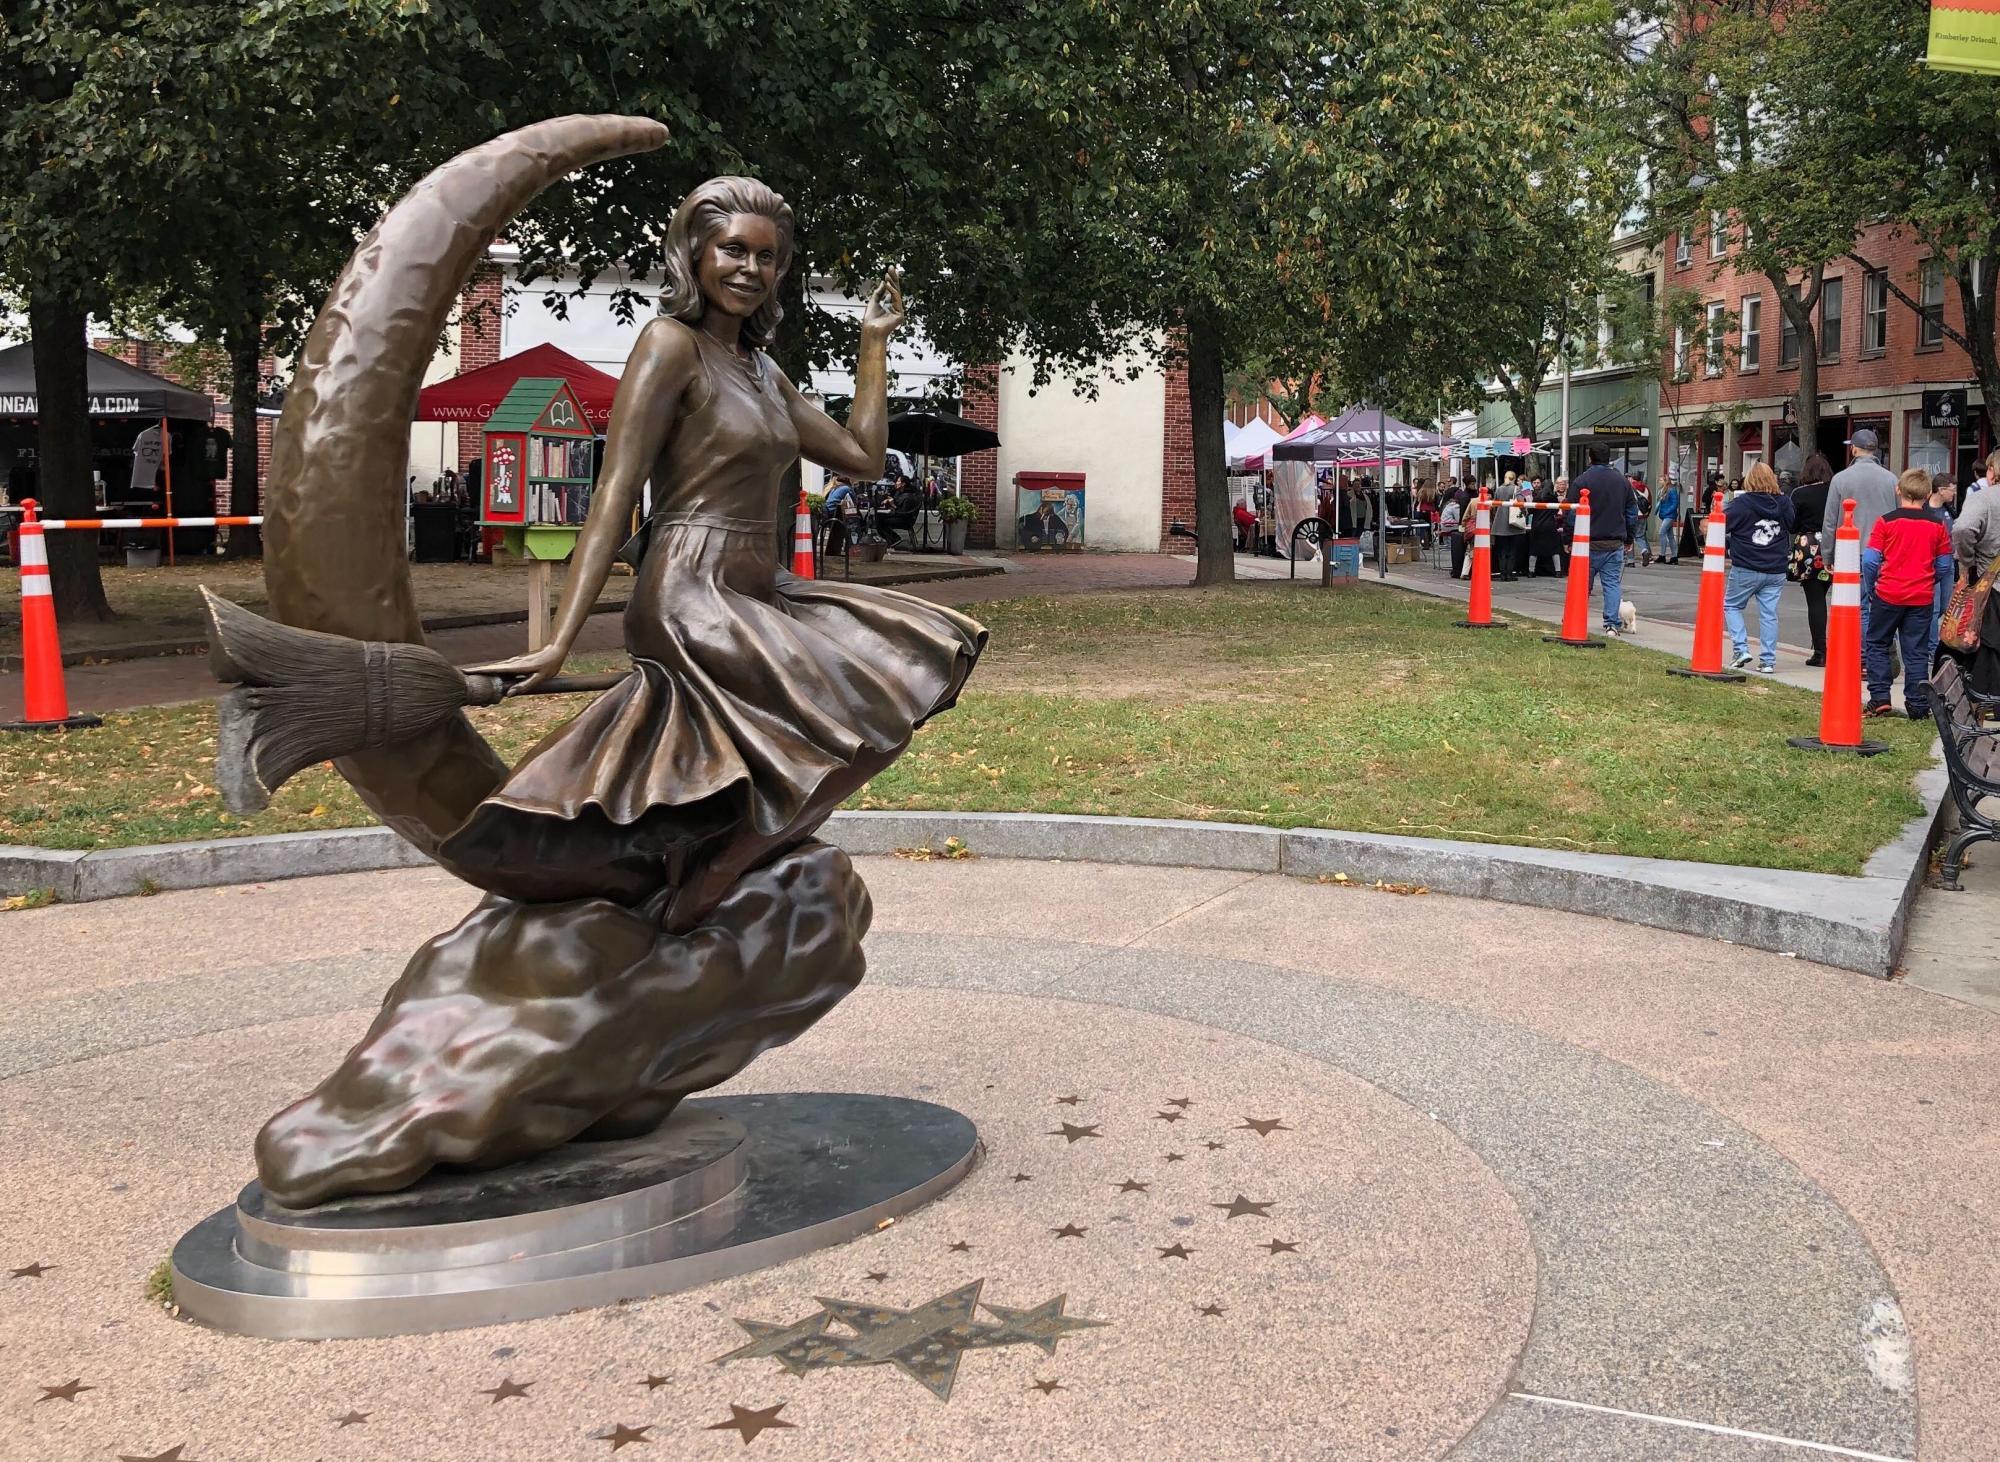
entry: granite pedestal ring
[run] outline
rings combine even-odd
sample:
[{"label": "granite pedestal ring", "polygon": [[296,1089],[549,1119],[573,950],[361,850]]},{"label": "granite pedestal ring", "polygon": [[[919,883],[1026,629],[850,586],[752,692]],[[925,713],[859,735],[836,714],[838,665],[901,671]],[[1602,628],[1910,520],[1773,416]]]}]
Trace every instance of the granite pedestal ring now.
[{"label": "granite pedestal ring", "polygon": [[614,1142],[573,1142],[530,1161],[491,1171],[439,1171],[395,1194],[348,1197],[302,1210],[272,1203],[257,1183],[184,1235],[172,1255],[175,1300],[190,1317],[225,1330],[269,1338],[343,1338],[419,1333],[519,1320],[676,1291],[777,1263],[862,1235],[942,1194],[969,1172],[979,1146],[972,1121],[934,1103],[869,1095],[814,1093],[730,1097],[688,1103],[656,1133]]}]

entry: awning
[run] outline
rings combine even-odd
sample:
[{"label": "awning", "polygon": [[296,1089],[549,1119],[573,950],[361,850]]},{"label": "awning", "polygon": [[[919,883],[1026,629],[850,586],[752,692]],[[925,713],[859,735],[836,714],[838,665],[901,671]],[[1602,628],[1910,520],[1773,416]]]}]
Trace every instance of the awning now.
[{"label": "awning", "polygon": [[[87,350],[86,387],[89,415],[94,418],[118,418],[212,420],[214,405],[208,396],[94,350]],[[0,418],[32,418],[41,414],[32,358],[32,345],[26,343],[0,350]]]},{"label": "awning", "polygon": [[[1281,438],[1281,434],[1261,416],[1235,430],[1232,437],[1228,429],[1232,424],[1225,422],[1225,453],[1228,464],[1233,467],[1243,467],[1253,471],[1262,470],[1264,453]],[[1255,459],[1255,466],[1251,466],[1251,459]]]},{"label": "awning", "polygon": [[556,376],[572,386],[590,424],[601,433],[609,421],[618,380],[553,345],[540,344],[488,365],[433,384],[420,391],[416,420],[483,424],[521,378]]},{"label": "awning", "polygon": [[[1326,419],[1315,413],[1309,413],[1289,432],[1272,444],[1272,448],[1280,444],[1301,438],[1324,428]],[[1256,472],[1264,471],[1273,459],[1271,447],[1248,456],[1240,464],[1245,470]]]},{"label": "awning", "polygon": [[1351,408],[1338,419],[1312,432],[1296,434],[1272,449],[1275,459],[1336,463],[1365,458],[1372,460],[1382,457],[1385,440],[1390,459],[1433,455],[1443,439],[1429,430],[1417,428],[1392,417],[1381,415],[1373,406],[1363,405]]}]

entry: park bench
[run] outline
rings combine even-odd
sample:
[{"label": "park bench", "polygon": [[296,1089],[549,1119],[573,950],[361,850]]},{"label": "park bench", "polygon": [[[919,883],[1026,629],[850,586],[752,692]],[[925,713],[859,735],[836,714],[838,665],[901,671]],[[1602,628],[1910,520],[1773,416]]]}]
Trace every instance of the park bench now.
[{"label": "park bench", "polygon": [[1961,888],[1959,877],[1965,850],[1975,842],[2000,840],[2000,825],[1979,810],[1982,798],[2000,795],[2000,726],[1981,725],[1980,712],[2000,709],[2000,698],[1983,697],[1971,690],[1957,661],[1945,657],[1931,677],[1933,713],[1945,753],[1951,792],[1959,814],[1959,826],[1947,846],[1940,870],[1940,888],[1955,891]]}]

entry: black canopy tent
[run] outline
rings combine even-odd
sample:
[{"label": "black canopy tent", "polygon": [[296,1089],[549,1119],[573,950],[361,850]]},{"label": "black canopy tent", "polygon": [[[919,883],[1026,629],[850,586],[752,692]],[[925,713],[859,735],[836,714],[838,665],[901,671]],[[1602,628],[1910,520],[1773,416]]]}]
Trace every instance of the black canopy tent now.
[{"label": "black canopy tent", "polygon": [[1387,416],[1382,406],[1356,405],[1321,428],[1279,442],[1269,450],[1273,459],[1377,468],[1375,548],[1378,575],[1386,576],[1386,479],[1389,462],[1436,454],[1444,440],[1440,435]]},{"label": "black canopy tent", "polygon": [[[182,517],[206,517],[215,512],[214,482],[222,467],[221,455],[210,447],[227,443],[227,436],[210,426],[215,409],[209,396],[98,351],[87,351],[86,382],[93,470],[105,480],[106,516],[160,516],[166,511],[165,493],[154,482],[134,483],[134,447],[141,433],[168,421],[174,512]],[[13,500],[35,495],[38,486],[36,417],[41,413],[29,343],[0,349],[0,470]],[[214,529],[180,529],[173,536],[177,554],[201,554],[213,549]]]}]

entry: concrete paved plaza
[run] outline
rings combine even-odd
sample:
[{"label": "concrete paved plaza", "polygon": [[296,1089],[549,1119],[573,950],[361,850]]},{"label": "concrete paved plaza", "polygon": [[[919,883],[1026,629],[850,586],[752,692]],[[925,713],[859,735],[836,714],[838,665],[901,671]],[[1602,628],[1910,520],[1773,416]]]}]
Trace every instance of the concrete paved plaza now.
[{"label": "concrete paved plaza", "polygon": [[[145,1298],[146,1278],[185,1228],[235,1195],[260,1121],[323,1074],[360,1032],[414,945],[459,918],[473,895],[436,870],[357,875],[14,913],[0,970],[0,1458],[256,1462],[320,1459],[698,1457],[761,1450],[801,1458],[1291,1458],[1772,1462],[1819,1457],[1991,1459],[2000,1431],[2000,1234],[1994,1222],[2000,1017],[1931,993],[1725,945],[1581,916],[1236,873],[1047,863],[860,859],[878,907],[867,981],[805,1038],[758,1061],[731,1089],[880,1091],[945,1102],[978,1122],[986,1153],[962,1187],[867,1239],[687,1293],[538,1321],[420,1338],[314,1343],[249,1341],[178,1321]],[[790,1374],[774,1357],[715,1361],[745,1344],[748,1320],[790,1326],[829,1298],[908,1310],[978,1283],[980,1303],[1095,1321],[1048,1343],[968,1351],[946,1401],[887,1365]]]}]

